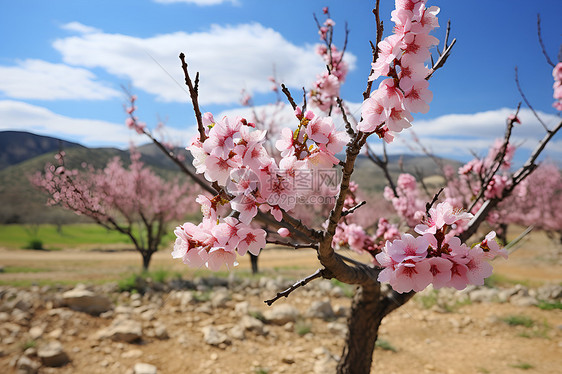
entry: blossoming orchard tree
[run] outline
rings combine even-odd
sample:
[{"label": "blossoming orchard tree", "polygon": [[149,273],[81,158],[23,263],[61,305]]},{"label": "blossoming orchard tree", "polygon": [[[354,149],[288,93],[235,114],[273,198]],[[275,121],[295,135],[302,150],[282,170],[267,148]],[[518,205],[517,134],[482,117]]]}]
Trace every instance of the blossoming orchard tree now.
[{"label": "blossoming orchard tree", "polygon": [[193,202],[191,196],[196,192],[193,183],[180,183],[177,179],[168,183],[158,176],[140,161],[140,154],[131,148],[131,162],[129,167],[125,168],[118,157],[112,159],[103,170],[95,170],[90,166],[85,166],[84,170],[67,170],[64,164],[64,151],[57,154],[58,165],[47,164],[43,173],[39,172],[31,177],[31,182],[50,196],[48,205],[59,205],[78,214],[91,218],[98,224],[108,229],[117,231],[127,236],[141,255],[143,269],[147,271],[152,256],[158,249],[166,230],[166,223],[184,218],[187,212],[193,211]]},{"label": "blossoming orchard tree", "polygon": [[[265,302],[270,305],[317,278],[334,279],[357,287],[348,321],[348,332],[338,368],[338,373],[367,373],[371,370],[373,353],[379,327],[384,317],[410,300],[415,293],[429,286],[463,289],[470,284],[481,285],[493,271],[489,261],[498,256],[507,257],[507,252],[499,246],[492,230],[484,239],[468,245],[467,241],[492,209],[504,199],[535,169],[537,157],[561,126],[562,122],[553,129],[546,128],[546,134],[523,167],[513,174],[500,192],[486,193],[507,152],[508,135],[478,191],[481,204],[468,210],[457,209],[448,201],[440,202],[438,194],[424,204],[418,199],[401,199],[396,186],[390,188],[405,222],[400,227],[380,218],[375,233],[369,234],[353,216],[365,203],[357,198],[357,185],[351,181],[357,157],[371,139],[377,137],[391,145],[395,135],[412,126],[412,113],[427,113],[432,99],[428,81],[445,62],[455,41],[448,42],[449,26],[442,51],[433,59],[430,51],[439,41],[429,33],[437,27],[439,8],[432,6],[427,9],[425,0],[396,0],[396,8],[392,13],[392,34],[384,39],[378,0],[375,4],[376,42],[372,44],[373,60],[359,120],[353,118],[345,103],[339,97],[339,88],[345,78],[346,69],[344,53],[331,44],[334,22],[325,8],[328,19],[322,25],[318,23],[320,36],[326,44],[318,49],[326,61],[327,72],[320,76],[299,107],[285,85],[280,86],[294,112],[294,126],[282,128],[275,143],[277,158],[265,145],[267,133],[245,118],[235,117],[214,118],[211,113],[201,114],[198,102],[199,75],[191,79],[184,53],[180,54],[181,65],[190,94],[197,122],[198,134],[186,148],[193,154],[194,172],[167,150],[168,155],[207,192],[196,199],[204,213],[200,224],[186,223],[175,228],[176,240],[172,256],[190,266],[216,269],[236,266],[238,257],[247,253],[258,254],[269,242],[296,248],[312,248],[317,251],[319,270]],[[330,203],[330,208],[323,211],[322,227],[314,227],[297,218],[297,204]],[[133,100],[127,124],[138,132],[148,134],[161,149],[165,149],[135,116]],[[343,247],[371,255],[371,263],[363,263],[342,255],[338,249]],[[338,131],[334,123],[334,116],[342,116],[346,131]],[[404,177],[397,184],[411,188],[416,179]],[[507,121],[509,133],[517,120],[515,116]],[[335,156],[343,150],[344,160]],[[555,79],[560,82],[560,73],[555,73]],[[385,76],[376,87],[375,81]],[[307,101],[314,110],[307,110]]]}]

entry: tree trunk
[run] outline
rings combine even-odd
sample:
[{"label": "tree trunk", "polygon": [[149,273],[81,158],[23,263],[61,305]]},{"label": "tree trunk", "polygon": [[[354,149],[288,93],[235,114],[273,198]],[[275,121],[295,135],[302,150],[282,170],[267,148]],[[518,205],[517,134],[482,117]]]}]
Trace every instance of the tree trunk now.
[{"label": "tree trunk", "polygon": [[348,330],[342,355],[337,368],[337,374],[366,374],[370,373],[375,345],[378,335],[378,330],[386,309],[386,304],[381,301],[381,294],[380,283],[375,285],[361,286],[356,290],[351,309],[351,313],[348,319]]},{"label": "tree trunk", "polygon": [[151,259],[151,257],[154,252],[149,250],[142,250],[144,251],[140,251],[142,256],[142,262],[143,270],[144,272],[148,271],[149,266]]},{"label": "tree trunk", "polygon": [[250,257],[251,264],[252,270],[252,274],[257,274],[258,272],[258,256],[254,255],[251,253],[249,253]]}]

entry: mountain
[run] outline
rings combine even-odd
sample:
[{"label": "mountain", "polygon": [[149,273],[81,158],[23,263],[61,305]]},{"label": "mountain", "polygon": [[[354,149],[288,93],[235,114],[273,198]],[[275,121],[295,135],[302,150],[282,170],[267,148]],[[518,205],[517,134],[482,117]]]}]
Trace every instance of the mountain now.
[{"label": "mountain", "polygon": [[[81,169],[84,162],[96,168],[103,168],[113,157],[120,157],[125,165],[128,164],[129,152],[113,148],[88,148],[76,143],[67,142],[54,138],[25,133],[9,132],[0,132],[0,140],[4,147],[0,146],[0,154],[9,166],[4,166],[0,171],[0,224],[13,223],[23,223],[27,224],[44,223],[64,224],[87,220],[59,207],[44,207],[48,197],[29,183],[29,176],[44,169],[46,163],[54,163],[54,157],[61,144],[66,152],[65,160],[66,167],[70,169]],[[402,171],[426,177],[440,175],[440,168],[434,160],[426,156],[402,155],[389,157],[389,171],[394,181]],[[361,155],[357,160],[352,180],[358,183],[364,191],[379,194],[387,184],[382,171],[366,157]],[[166,179],[175,177],[186,178],[172,161],[168,158],[152,143],[136,148],[141,154],[141,160],[156,173]],[[191,158],[184,149],[179,148],[173,151],[186,157],[185,163],[190,165]],[[461,163],[451,160],[437,159],[437,161],[458,168]],[[3,149],[15,143],[19,145],[12,146],[10,151]],[[433,178],[438,184],[440,178]]]},{"label": "mountain", "polygon": [[66,141],[51,137],[38,135],[29,132],[13,131],[0,131],[0,170],[4,169],[9,166],[17,164],[46,153],[54,153],[61,149],[66,149],[79,147],[86,148],[81,145],[76,143]]}]

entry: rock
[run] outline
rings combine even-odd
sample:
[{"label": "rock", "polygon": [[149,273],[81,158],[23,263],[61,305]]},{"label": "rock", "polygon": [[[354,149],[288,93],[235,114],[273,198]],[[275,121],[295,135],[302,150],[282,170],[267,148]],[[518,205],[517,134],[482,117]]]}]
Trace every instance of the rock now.
[{"label": "rock", "polygon": [[220,332],[212,326],[206,326],[201,329],[204,335],[204,342],[210,345],[217,346],[221,344],[229,344],[231,339],[225,334]]},{"label": "rock", "polygon": [[[63,333],[63,331],[61,328],[57,328],[48,333],[48,337],[54,340],[59,340]],[[70,335],[69,333],[68,335]]]},{"label": "rock", "polygon": [[469,293],[470,300],[473,302],[490,302],[494,301],[499,300],[498,294],[498,290],[493,288],[483,288],[479,289],[476,289],[473,291]]},{"label": "rock", "polygon": [[244,302],[240,302],[236,303],[234,310],[237,315],[247,315],[249,312],[250,307],[250,303],[247,301],[242,301]]},{"label": "rock", "polygon": [[24,356],[22,356],[17,360],[16,365],[16,367],[18,374],[36,374],[38,371],[41,365],[39,362],[33,360],[28,357]]},{"label": "rock", "polygon": [[335,314],[332,308],[331,303],[327,300],[322,301],[314,301],[311,306],[307,313],[309,317],[322,319],[326,320],[335,318]]},{"label": "rock", "polygon": [[265,334],[263,322],[256,318],[246,315],[240,320],[240,326],[242,326],[244,330],[247,330],[252,332],[258,335],[263,335]]},{"label": "rock", "polygon": [[59,367],[64,365],[68,363],[69,359],[67,355],[64,351],[61,343],[57,341],[52,341],[43,346],[39,348],[37,354],[43,364],[44,365],[50,367]]},{"label": "rock", "polygon": [[231,338],[239,340],[244,340],[245,338],[245,328],[240,325],[235,325],[230,329],[228,333]]},{"label": "rock", "polygon": [[211,305],[215,308],[222,308],[226,307],[228,301],[231,299],[229,294],[227,290],[225,289],[219,289],[214,292],[211,298]]},{"label": "rock", "polygon": [[133,369],[133,373],[136,374],[157,374],[157,367],[153,365],[145,363],[136,363]]},{"label": "rock", "polygon": [[267,322],[278,325],[283,325],[289,322],[295,322],[300,316],[300,312],[294,307],[288,304],[282,304],[273,307],[265,312],[264,316]]},{"label": "rock", "polygon": [[519,294],[516,294],[510,298],[510,303],[514,305],[523,307],[526,306],[533,306],[538,305],[538,303],[536,299],[532,297],[528,296],[523,296]]},{"label": "rock", "polygon": [[547,284],[542,286],[537,289],[537,297],[539,300],[550,301],[559,301],[562,297],[562,285],[556,284]]},{"label": "rock", "polygon": [[97,335],[99,339],[110,339],[114,341],[125,342],[133,342],[142,338],[142,327],[140,323],[136,321],[127,319],[115,319],[112,324],[108,327],[99,331]]},{"label": "rock", "polygon": [[350,308],[342,305],[341,305],[334,307],[334,312],[337,318],[338,317],[344,317],[344,318],[348,316],[350,312]]},{"label": "rock", "polygon": [[137,358],[142,356],[143,354],[143,352],[141,350],[137,349],[132,349],[121,354],[121,357],[126,359],[129,358]]},{"label": "rock", "polygon": [[29,335],[32,340],[35,340],[39,338],[43,335],[45,327],[43,326],[33,326],[29,331]]},{"label": "rock", "polygon": [[111,301],[106,297],[101,295],[97,295],[91,291],[87,290],[84,285],[79,284],[72,290],[63,293],[62,297],[63,304],[74,310],[91,314],[98,315],[111,309],[112,305]]},{"label": "rock", "polygon": [[338,335],[342,337],[345,337],[347,333],[348,329],[346,324],[337,322],[332,322],[327,324],[328,331],[332,334],[334,335]]},{"label": "rock", "polygon": [[157,339],[164,340],[169,338],[169,335],[167,330],[164,324],[159,323],[155,323],[154,326],[154,335]]}]

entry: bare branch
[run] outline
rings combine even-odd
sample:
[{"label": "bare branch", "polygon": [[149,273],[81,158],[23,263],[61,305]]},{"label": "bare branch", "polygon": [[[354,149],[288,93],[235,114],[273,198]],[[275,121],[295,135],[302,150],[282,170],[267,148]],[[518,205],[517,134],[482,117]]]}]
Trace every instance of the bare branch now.
[{"label": "bare branch", "polygon": [[287,297],[295,290],[301,287],[303,287],[314,279],[323,278],[331,279],[332,278],[326,270],[327,269],[318,269],[315,273],[297,282],[287,289],[283,291],[278,293],[274,298],[264,301],[269,307],[276,301],[282,297]]},{"label": "bare branch", "polygon": [[456,37],[452,40],[451,44],[447,45],[450,29],[450,21],[449,19],[447,26],[446,36],[445,41],[445,46],[443,52],[439,54],[439,58],[435,64],[432,63],[432,67],[429,72],[425,79],[427,80],[433,75],[435,71],[442,67],[445,63],[450,55],[452,49],[456,42]]},{"label": "bare branch", "polygon": [[204,142],[206,138],[205,131],[202,120],[202,115],[199,106],[198,97],[199,74],[197,71],[195,82],[195,86],[190,78],[188,70],[188,66],[185,60],[185,55],[182,51],[179,56],[182,64],[182,69],[184,73],[185,81],[186,85],[188,86],[191,98],[194,111],[196,116],[198,127],[200,141]]},{"label": "bare branch", "polygon": [[267,243],[277,245],[291,247],[295,249],[308,248],[318,249],[318,246],[316,243],[309,244],[297,243],[287,242],[275,240],[267,240]]},{"label": "bare branch", "polygon": [[537,31],[540,47],[541,45],[542,52],[548,64],[552,66],[554,69],[555,65],[548,55],[546,51],[546,49],[542,39],[541,28],[541,21],[540,14],[537,14]]},{"label": "bare branch", "polygon": [[430,216],[429,211],[433,205],[437,202],[439,196],[442,192],[444,189],[444,187],[443,187],[439,189],[439,190],[433,197],[432,201],[427,203],[426,204],[426,214],[428,218]]},{"label": "bare branch", "polygon": [[282,91],[286,96],[294,111],[295,109],[296,111],[297,106],[293,98],[292,97],[290,92],[287,87],[283,84],[281,84],[282,90]]},{"label": "bare branch", "polygon": [[517,87],[518,90],[522,98],[539,122],[543,127],[546,131],[549,131],[547,126],[546,125],[538,115],[531,104],[530,103],[527,99],[520,85],[518,77],[518,69],[516,65],[515,70],[515,80]]},{"label": "bare branch", "polygon": [[355,132],[352,127],[351,123],[349,121],[341,98],[337,96],[336,100],[339,108],[340,108],[345,125],[346,131],[351,137],[355,137]]},{"label": "bare branch", "polygon": [[[380,9],[380,0],[376,0],[376,4],[374,10],[373,8],[373,13],[375,17],[376,31],[376,43],[374,44],[370,42],[373,57],[372,62],[375,63],[378,57],[379,52],[378,47],[379,43],[381,42],[384,31],[383,23],[380,19],[379,11]],[[364,100],[368,99],[371,93],[373,82],[372,80],[368,79],[366,90],[364,91],[363,96]],[[373,68],[370,69],[369,77],[373,74]]]},{"label": "bare branch", "polygon": [[353,207],[347,210],[342,212],[341,216],[344,217],[350,214],[351,214],[357,210],[357,209],[366,204],[366,201],[363,201]]}]

